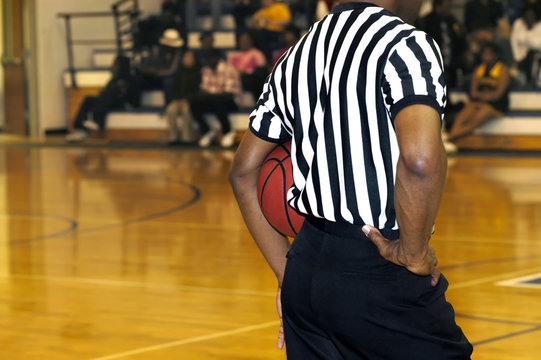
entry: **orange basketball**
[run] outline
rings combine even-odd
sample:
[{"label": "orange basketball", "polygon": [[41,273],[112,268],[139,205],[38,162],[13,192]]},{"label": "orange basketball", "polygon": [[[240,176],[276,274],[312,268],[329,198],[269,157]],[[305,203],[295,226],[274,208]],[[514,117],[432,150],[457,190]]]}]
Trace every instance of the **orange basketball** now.
[{"label": "orange basketball", "polygon": [[293,184],[293,179],[291,159],[291,142],[287,142],[279,145],[268,155],[260,171],[258,181],[258,196],[259,204],[266,218],[273,227],[281,233],[290,237],[295,237],[301,228],[304,221],[304,216],[300,215],[297,211],[290,207],[287,201],[287,192]]}]

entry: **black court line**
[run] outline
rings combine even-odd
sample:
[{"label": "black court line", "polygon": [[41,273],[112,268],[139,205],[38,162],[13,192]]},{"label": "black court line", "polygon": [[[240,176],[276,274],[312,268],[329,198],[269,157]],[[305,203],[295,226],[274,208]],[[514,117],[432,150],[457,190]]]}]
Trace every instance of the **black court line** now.
[{"label": "black court line", "polygon": [[79,229],[77,233],[85,233],[106,230],[125,226],[130,225],[135,223],[139,223],[151,220],[161,217],[166,216],[171,214],[182,210],[196,203],[201,197],[201,190],[194,185],[178,180],[167,178],[165,179],[168,181],[174,182],[187,187],[193,192],[192,198],[186,202],[177,206],[160,212],[154,213],[147,215],[134,219],[129,220],[114,224],[110,224],[91,228]]},{"label": "black court line", "polygon": [[25,239],[20,239],[12,240],[7,242],[8,244],[13,245],[35,241],[42,240],[59,237],[66,235],[76,230],[78,226],[78,222],[73,219],[63,216],[47,214],[36,214],[28,213],[30,214],[16,213],[9,213],[5,215],[14,216],[21,216],[36,217],[51,218],[59,220],[68,223],[69,225],[67,228],[51,234],[43,235],[31,238]]},{"label": "black court line", "polygon": [[520,260],[532,260],[541,259],[541,254],[536,254],[532,255],[518,257],[498,258],[494,259],[487,259],[471,262],[470,262],[440,266],[439,267],[440,270],[446,270],[471,267],[481,265],[510,262]]},{"label": "black court line", "polygon": [[498,341],[518,336],[535,332],[540,331],[541,331],[541,326],[538,326],[533,328],[515,332],[483,340],[473,343],[471,344],[474,346],[478,346]]},{"label": "black court line", "polygon": [[16,245],[25,244],[31,242],[61,237],[66,235],[75,231],[79,233],[86,233],[111,229],[130,225],[135,223],[139,223],[151,220],[171,214],[182,210],[196,203],[201,197],[201,190],[194,185],[178,180],[166,178],[166,180],[188,187],[192,191],[193,195],[190,200],[175,207],[162,211],[150,214],[137,218],[117,223],[96,227],[80,229],[78,224],[75,220],[60,216],[52,215],[42,215],[45,217],[51,217],[64,220],[70,223],[70,227],[56,233],[25,239],[16,240],[8,242],[11,245]]},{"label": "black court line", "polygon": [[541,323],[518,321],[511,320],[492,318],[484,317],[457,313],[454,315],[458,318],[462,318],[474,320],[504,324],[517,325],[526,326],[530,326],[531,328],[513,332],[498,336],[482,340],[472,343],[473,346],[478,346],[499,341],[518,336],[531,333],[538,331],[541,331]]},{"label": "black court line", "polygon": [[492,318],[472,315],[464,314],[457,313],[456,316],[457,317],[474,320],[477,320],[487,322],[491,322],[504,324],[517,325],[530,326],[537,327],[541,327],[541,323],[511,320]]}]

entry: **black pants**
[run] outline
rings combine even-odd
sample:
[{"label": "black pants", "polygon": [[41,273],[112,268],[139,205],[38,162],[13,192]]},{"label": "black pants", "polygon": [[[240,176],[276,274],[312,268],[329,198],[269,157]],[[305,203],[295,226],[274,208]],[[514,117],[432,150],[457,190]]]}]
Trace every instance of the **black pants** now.
[{"label": "black pants", "polygon": [[238,110],[238,108],[231,94],[200,94],[195,96],[190,102],[190,108],[193,118],[199,125],[201,134],[204,134],[210,131],[210,127],[205,120],[204,115],[207,114],[215,114],[219,121],[224,134],[231,131],[231,127],[228,115],[232,112]]},{"label": "black pants", "polygon": [[74,121],[74,129],[84,130],[84,126],[83,124],[87,117],[89,113],[92,113],[93,120],[98,124],[100,129],[103,130],[105,126],[106,117],[108,113],[111,109],[115,103],[109,101],[101,96],[86,96],[80,106]]},{"label": "black pants", "polygon": [[324,226],[315,222],[306,221],[289,251],[282,291],[283,320],[288,359],[293,360],[318,359],[332,360],[339,359],[396,360],[469,360],[473,348],[455,322],[453,307],[444,299],[448,281],[442,276],[436,288],[431,286],[429,277],[416,276],[402,267],[393,264],[380,257],[376,247],[362,234],[360,227],[352,233],[351,228],[323,230]]}]

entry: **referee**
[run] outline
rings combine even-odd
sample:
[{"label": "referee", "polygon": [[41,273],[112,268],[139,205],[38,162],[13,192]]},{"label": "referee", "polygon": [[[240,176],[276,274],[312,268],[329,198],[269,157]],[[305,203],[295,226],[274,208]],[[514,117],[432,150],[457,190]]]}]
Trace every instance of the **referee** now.
[{"label": "referee", "polygon": [[[251,116],[250,129],[239,146],[230,175],[230,180],[246,224],[265,258],[278,278],[278,307],[283,323],[277,344],[281,348],[286,340],[289,360],[330,359],[435,360],[469,360],[473,348],[454,321],[454,310],[444,297],[448,284],[437,268],[437,259],[429,241],[439,206],[446,174],[446,157],[441,141],[440,130],[446,98],[441,56],[438,47],[430,37],[406,23],[414,21],[423,0],[372,0],[368,2],[339,0],[329,15],[315,24],[301,40],[282,57],[275,67]],[[292,139],[293,186],[288,193],[289,204],[307,217],[305,223],[292,245],[265,220],[257,201],[258,172],[266,156],[275,146]]]}]

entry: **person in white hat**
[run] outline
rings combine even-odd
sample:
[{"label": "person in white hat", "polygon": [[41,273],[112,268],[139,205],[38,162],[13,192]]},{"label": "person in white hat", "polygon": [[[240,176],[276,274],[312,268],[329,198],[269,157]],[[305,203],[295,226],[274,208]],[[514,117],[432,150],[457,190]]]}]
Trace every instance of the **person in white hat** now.
[{"label": "person in white hat", "polygon": [[158,88],[163,90],[165,94],[166,104],[173,100],[174,77],[181,61],[181,49],[184,44],[183,40],[180,36],[178,30],[170,28],[165,30],[159,40],[159,45],[153,47],[151,52],[147,57],[142,59],[139,68],[142,78],[142,83],[143,89],[154,89]]}]

